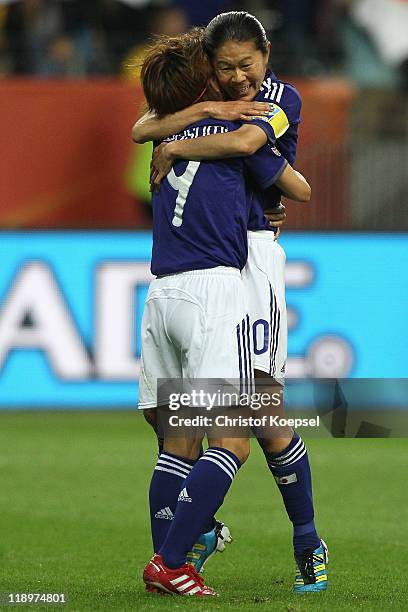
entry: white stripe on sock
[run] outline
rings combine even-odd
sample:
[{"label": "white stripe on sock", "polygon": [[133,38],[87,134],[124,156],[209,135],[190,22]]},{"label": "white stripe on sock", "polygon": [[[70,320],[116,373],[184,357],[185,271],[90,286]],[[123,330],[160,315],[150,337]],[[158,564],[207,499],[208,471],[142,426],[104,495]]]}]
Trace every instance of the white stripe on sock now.
[{"label": "white stripe on sock", "polygon": [[297,456],[290,459],[274,467],[287,467],[294,464],[302,458],[306,453],[307,452],[305,447],[303,446],[298,452]]},{"label": "white stripe on sock", "polygon": [[295,463],[302,457],[303,457],[306,452],[306,448],[303,444],[301,448],[297,450],[297,452],[286,460],[279,463],[275,463],[274,461],[269,461],[268,463],[271,467],[275,467],[277,468],[282,467],[286,467]]},{"label": "white stripe on sock", "polygon": [[231,479],[232,481],[234,478],[234,474],[230,472],[228,468],[227,468],[221,463],[217,460],[213,458],[209,457],[206,456],[206,452],[203,457],[200,458],[200,460],[206,460],[211,462],[215,464],[227,474]]},{"label": "white stripe on sock", "polygon": [[178,470],[186,474],[186,476],[188,475],[191,470],[191,468],[189,469],[184,468],[176,464],[169,461],[166,461],[160,458],[159,458],[157,462],[157,465],[161,465],[173,467]]},{"label": "white stripe on sock", "polygon": [[295,460],[296,460],[296,458],[305,448],[304,444],[302,443],[300,447],[293,453],[288,457],[284,460],[277,462],[278,467],[279,466],[287,464],[289,464]]},{"label": "white stripe on sock", "polygon": [[303,444],[303,441],[300,437],[298,441],[292,449],[283,455],[280,456],[273,459],[274,462],[281,462],[279,461],[284,460],[287,458],[299,448],[299,446]]},{"label": "white stripe on sock", "polygon": [[206,451],[206,455],[214,456],[219,459],[221,460],[229,467],[233,470],[234,474],[236,474],[238,467],[236,464],[227,454],[220,451],[210,448]]},{"label": "white stripe on sock", "polygon": [[193,466],[174,457],[170,456],[165,453],[161,453],[159,457],[160,458],[162,458],[167,459],[180,464],[186,468],[190,470],[191,470]]},{"label": "white stripe on sock", "polygon": [[182,473],[175,470],[162,467],[156,465],[155,470],[160,471],[162,471],[174,474],[178,476],[184,480],[186,479],[186,475]]}]

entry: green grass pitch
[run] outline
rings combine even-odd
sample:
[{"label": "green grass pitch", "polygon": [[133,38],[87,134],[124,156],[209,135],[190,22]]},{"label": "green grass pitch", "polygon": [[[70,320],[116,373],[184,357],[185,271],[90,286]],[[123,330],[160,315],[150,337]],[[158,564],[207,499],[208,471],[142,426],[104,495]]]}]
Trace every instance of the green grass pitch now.
[{"label": "green grass pitch", "polygon": [[[147,491],[156,451],[154,436],[140,416],[127,412],[45,413],[0,413],[0,591],[68,593],[69,602],[64,608],[71,611],[116,610],[174,610],[178,609],[303,611],[312,610],[408,610],[406,571],[408,560],[408,443],[405,439],[369,440],[312,439],[308,443],[314,477],[318,528],[330,548],[329,590],[322,594],[295,595],[291,593],[294,570],[291,547],[291,532],[278,491],[254,442],[252,456],[235,481],[225,504],[218,514],[231,528],[235,541],[223,555],[218,554],[206,567],[207,582],[220,592],[220,597],[207,601],[144,594],[141,572],[151,553],[148,520]],[[24,606],[39,611],[47,606]]]}]

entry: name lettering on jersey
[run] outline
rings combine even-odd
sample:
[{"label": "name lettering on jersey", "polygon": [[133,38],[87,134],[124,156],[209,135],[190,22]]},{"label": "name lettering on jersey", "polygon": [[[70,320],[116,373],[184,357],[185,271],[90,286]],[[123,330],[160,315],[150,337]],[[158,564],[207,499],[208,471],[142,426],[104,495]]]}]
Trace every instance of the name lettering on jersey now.
[{"label": "name lettering on jersey", "polygon": [[170,142],[176,140],[192,139],[197,138],[204,136],[208,136],[218,134],[226,133],[229,131],[227,127],[218,125],[208,125],[206,126],[197,126],[193,128],[189,128],[178,134],[173,135],[165,139],[164,142]]}]

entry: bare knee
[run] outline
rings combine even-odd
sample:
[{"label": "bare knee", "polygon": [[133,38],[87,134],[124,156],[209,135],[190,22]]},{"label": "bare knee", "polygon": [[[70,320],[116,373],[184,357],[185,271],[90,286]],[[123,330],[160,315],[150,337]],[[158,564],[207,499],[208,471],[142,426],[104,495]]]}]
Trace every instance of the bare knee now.
[{"label": "bare knee", "polygon": [[165,438],[164,443],[163,450],[171,453],[180,457],[194,461],[197,459],[200,453],[202,441],[202,437],[180,438]]},{"label": "bare knee", "polygon": [[152,409],[144,409],[143,411],[143,415],[148,424],[156,431],[157,425],[157,420],[156,409],[154,408]]},{"label": "bare knee", "polygon": [[293,430],[290,430],[282,436],[277,437],[263,438],[258,439],[258,443],[259,443],[264,453],[279,453],[283,451],[290,443],[293,437]]},{"label": "bare knee", "polygon": [[[265,415],[268,417],[284,417],[283,387],[271,377],[260,371],[255,370],[256,388],[257,392],[270,397],[269,403],[262,406],[257,415],[259,417]],[[289,445],[293,437],[293,429],[285,425],[276,425],[252,429],[264,453],[280,453]]]},{"label": "bare knee", "polygon": [[241,465],[245,463],[249,456],[250,452],[250,442],[248,438],[221,438],[219,439],[210,439],[209,442],[210,446],[214,447],[223,448],[230,451],[237,457],[241,464]]}]

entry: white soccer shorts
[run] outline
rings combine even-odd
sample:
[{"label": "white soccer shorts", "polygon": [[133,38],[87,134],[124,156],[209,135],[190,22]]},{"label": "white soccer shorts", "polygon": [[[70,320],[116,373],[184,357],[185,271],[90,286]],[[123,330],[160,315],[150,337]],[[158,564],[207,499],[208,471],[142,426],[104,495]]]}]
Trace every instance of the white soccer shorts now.
[{"label": "white soccer shorts", "polygon": [[287,356],[287,319],[285,295],[285,266],[286,256],[283,249],[275,238],[273,231],[248,231],[248,242],[249,250],[247,263],[242,273],[242,277],[247,290],[250,318],[252,325],[253,353],[253,369],[262,371],[276,379],[279,383],[283,385]]},{"label": "white soccer shorts", "polygon": [[157,379],[183,379],[193,384],[195,379],[218,379],[241,382],[241,390],[247,392],[253,376],[250,340],[251,335],[246,292],[239,270],[226,267],[217,267],[212,269],[192,271],[157,278],[150,283],[142,323],[142,346],[141,369],[139,381],[139,409],[157,407]]}]

